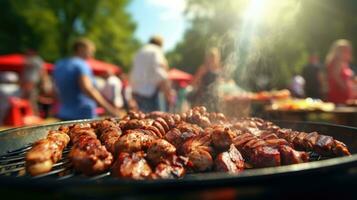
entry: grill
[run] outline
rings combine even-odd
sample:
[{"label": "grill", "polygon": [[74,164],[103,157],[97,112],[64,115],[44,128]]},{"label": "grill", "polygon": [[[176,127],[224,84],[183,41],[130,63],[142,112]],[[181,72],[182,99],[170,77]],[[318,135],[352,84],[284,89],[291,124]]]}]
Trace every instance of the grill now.
[{"label": "grill", "polygon": [[[22,176],[26,176],[31,177],[25,173],[25,156],[27,152],[31,149],[32,144],[28,144],[21,148],[11,151],[0,157],[0,175],[11,176],[15,177]],[[40,178],[51,178],[55,180],[62,180],[71,178],[77,176],[79,177],[83,175],[77,173],[73,170],[72,166],[67,156],[72,146],[67,146],[64,150],[62,155],[62,159],[54,165],[51,171],[47,173],[36,176],[31,178],[37,179]],[[94,180],[104,178],[110,176],[110,172],[106,172],[89,178],[90,180]],[[89,177],[84,177],[87,178]]]},{"label": "grill", "polygon": [[[0,157],[0,175],[11,176],[15,177],[22,176],[27,176],[25,170],[25,156],[27,152],[31,149],[32,144],[28,144],[21,148],[11,151],[9,151],[4,155]],[[62,180],[72,178],[76,176],[81,176],[81,174],[76,173],[73,169],[71,164],[67,156],[72,146],[68,146],[64,149],[61,160],[55,164],[50,172],[33,177],[31,178],[42,178],[47,177],[52,178],[56,180]],[[310,152],[310,162],[328,159],[327,157],[323,157],[313,152]],[[88,178],[92,180],[102,179],[110,176],[110,171]]]},{"label": "grill", "polygon": [[[224,187],[244,188],[251,187],[271,191],[275,189],[285,187],[287,181],[290,185],[302,183],[305,185],[316,184],[311,187],[316,187],[317,184],[323,185],[326,181],[331,188],[331,182],[338,183],[334,178],[347,177],[354,182],[357,178],[357,135],[357,128],[325,124],[298,122],[293,122],[275,121],[280,127],[290,128],[302,131],[317,131],[324,134],[332,136],[346,143],[353,155],[349,157],[327,159],[311,152],[311,161],[319,161],[315,162],[270,168],[256,169],[247,170],[238,175],[230,175],[222,173],[211,173],[187,175],[183,178],[178,180],[158,180],[152,181],[148,180],[142,181],[125,180],[112,178],[109,171],[92,177],[86,177],[79,173],[74,171],[67,156],[71,148],[70,145],[65,149],[61,160],[53,167],[52,171],[38,176],[32,177],[25,172],[25,164],[24,157],[31,148],[31,143],[45,136],[48,130],[55,129],[64,124],[68,124],[88,122],[88,120],[64,122],[41,126],[15,129],[0,132],[0,166],[0,186],[14,187],[18,189],[19,185],[26,187],[49,188],[54,189],[61,185],[61,191],[74,191],[69,189],[74,186],[87,188],[94,187],[97,194],[104,194],[101,191],[105,194],[120,190],[123,194],[138,194],[138,191],[145,191],[141,194],[152,193],[156,191],[175,192],[182,193],[182,189],[199,190],[211,188]],[[308,184],[305,179],[309,179]],[[342,181],[346,184],[346,179]],[[84,197],[81,192],[80,196]]]}]

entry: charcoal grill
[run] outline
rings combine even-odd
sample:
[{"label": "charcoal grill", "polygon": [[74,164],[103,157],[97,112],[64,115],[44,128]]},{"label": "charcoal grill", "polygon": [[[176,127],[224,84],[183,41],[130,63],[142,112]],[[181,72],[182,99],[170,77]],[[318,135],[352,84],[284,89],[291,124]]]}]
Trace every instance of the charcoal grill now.
[{"label": "charcoal grill", "polygon": [[[344,177],[342,182],[347,183],[346,178],[354,183],[357,179],[357,128],[328,124],[303,122],[276,121],[274,122],[284,128],[290,128],[301,131],[317,131],[323,134],[330,135],[337,139],[346,143],[353,155],[348,157],[325,159],[313,154],[311,155],[315,161],[301,164],[268,168],[247,170],[238,175],[231,175],[223,173],[209,173],[188,175],[181,179],[177,180],[150,180],[140,181],[117,179],[111,177],[109,171],[93,177],[87,177],[74,171],[67,157],[70,146],[65,149],[63,153],[63,157],[54,167],[51,172],[35,177],[31,177],[25,173],[24,163],[25,165],[24,157],[26,153],[31,147],[31,143],[45,136],[48,130],[56,129],[61,125],[88,122],[92,120],[80,120],[75,121],[63,122],[40,126],[32,127],[17,128],[0,132],[0,167],[0,187],[6,188],[6,191],[22,188],[45,189],[48,191],[53,191],[60,192],[64,194],[77,194],[83,197],[82,189],[84,189],[86,195],[98,195],[119,194],[132,195],[153,194],[158,191],[183,194],[182,189],[190,191],[200,191],[203,189],[228,187],[238,189],[240,195],[244,195],[246,191],[255,191],[254,194],[266,193],[266,191],[272,191],[286,187],[286,182],[290,185],[301,183],[305,185],[316,184],[314,187],[321,187],[326,183],[334,185]],[[290,190],[287,187],[285,191]],[[347,184],[344,188],[349,187]]]}]

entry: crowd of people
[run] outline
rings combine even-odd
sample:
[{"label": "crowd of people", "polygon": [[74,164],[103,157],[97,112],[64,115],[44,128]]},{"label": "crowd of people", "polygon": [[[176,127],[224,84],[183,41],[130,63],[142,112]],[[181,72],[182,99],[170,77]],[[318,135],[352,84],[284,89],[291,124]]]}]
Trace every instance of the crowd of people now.
[{"label": "crowd of people", "polygon": [[[219,48],[210,48],[207,52],[202,65],[198,67],[190,86],[189,92],[181,92],[169,79],[168,73],[169,65],[162,49],[164,41],[160,36],[153,36],[134,56],[132,68],[129,75],[124,74],[115,74],[109,71],[102,77],[106,81],[100,86],[96,83],[96,79],[91,68],[86,61],[95,55],[95,45],[90,40],[82,38],[75,41],[72,47],[72,56],[58,60],[55,65],[52,75],[52,80],[43,66],[44,62],[34,51],[27,52],[25,67],[18,80],[13,81],[19,83],[19,90],[9,92],[9,86],[5,90],[0,86],[0,96],[3,103],[0,109],[2,114],[0,120],[2,121],[9,106],[5,103],[8,96],[17,96],[29,101],[35,114],[39,114],[38,102],[42,98],[51,97],[58,102],[55,116],[61,120],[68,120],[94,118],[98,116],[98,107],[104,109],[107,115],[122,116],[125,109],[138,109],[145,112],[160,110],[170,111],[178,103],[178,99],[182,99],[182,95],[193,105],[203,105],[213,111],[218,111],[219,94],[228,89],[242,90],[232,80],[224,76]],[[337,40],[331,47],[326,57],[324,65],[321,63],[318,55],[312,53],[307,64],[300,75],[295,76],[290,88],[293,94],[298,97],[309,97],[324,100],[338,104],[345,103],[349,100],[357,98],[356,92],[357,80],[350,66],[352,59],[352,44],[346,40]],[[6,77],[12,77],[2,72],[1,77],[2,83],[6,83]]]}]

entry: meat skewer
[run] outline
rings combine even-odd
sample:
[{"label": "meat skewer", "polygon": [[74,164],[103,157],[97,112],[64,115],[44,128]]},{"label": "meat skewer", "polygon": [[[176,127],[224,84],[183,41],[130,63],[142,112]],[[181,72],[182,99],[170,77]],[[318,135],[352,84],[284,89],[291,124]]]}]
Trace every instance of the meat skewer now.
[{"label": "meat skewer", "polygon": [[122,134],[122,132],[118,125],[113,122],[114,121],[105,120],[96,124],[97,136],[99,136],[100,141],[104,144],[107,150],[113,154],[115,153],[115,144]]},{"label": "meat skewer", "polygon": [[314,151],[322,155],[329,156],[342,156],[351,155],[351,154],[345,144],[337,140],[330,136],[323,135],[316,132],[307,133],[303,132],[294,131],[290,129],[284,129],[279,127],[271,122],[267,121],[257,118],[247,118],[242,120],[243,126],[249,124],[250,127],[254,127],[257,130],[262,130],[267,131],[271,133],[275,133],[278,137],[284,139],[290,143],[293,148],[308,151]]},{"label": "meat skewer", "polygon": [[109,169],[113,161],[113,157],[111,153],[106,150],[105,146],[101,145],[101,142],[97,138],[95,131],[90,124],[82,124],[80,125],[76,125],[71,129],[70,134],[71,139],[73,146],[69,154],[69,157],[75,169],[87,175],[93,175],[101,173]]},{"label": "meat skewer", "polygon": [[31,149],[26,155],[26,168],[27,172],[34,176],[46,173],[50,171],[55,163],[57,163],[62,157],[62,153],[64,148],[66,147],[70,140],[69,136],[67,135],[68,127],[60,127],[59,130],[51,130],[45,139],[42,139],[33,144]]}]

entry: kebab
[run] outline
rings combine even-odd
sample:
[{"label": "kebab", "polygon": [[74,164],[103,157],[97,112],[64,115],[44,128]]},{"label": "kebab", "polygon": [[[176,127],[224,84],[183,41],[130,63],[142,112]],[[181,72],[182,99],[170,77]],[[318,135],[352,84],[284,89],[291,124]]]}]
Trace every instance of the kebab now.
[{"label": "kebab", "polygon": [[53,130],[49,131],[47,137],[38,141],[33,144],[31,149],[26,155],[26,168],[27,172],[34,176],[46,173],[50,171],[55,163],[57,163],[62,157],[62,153],[64,149],[67,145],[69,143],[70,139],[67,133],[69,129],[68,127],[61,127],[57,130]]}]

